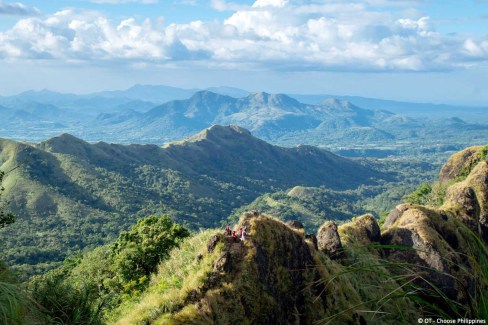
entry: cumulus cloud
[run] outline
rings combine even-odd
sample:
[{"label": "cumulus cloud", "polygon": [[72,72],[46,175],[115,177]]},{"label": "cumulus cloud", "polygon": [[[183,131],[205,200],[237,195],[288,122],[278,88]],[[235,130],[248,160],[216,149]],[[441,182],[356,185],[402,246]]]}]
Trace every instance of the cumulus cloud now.
[{"label": "cumulus cloud", "polygon": [[0,34],[0,59],[42,59],[127,62],[131,64],[197,64],[228,67],[249,66],[270,69],[305,70],[367,71],[426,71],[451,69],[470,65],[488,59],[488,40],[464,39],[455,35],[444,35],[436,32],[429,18],[407,8],[415,1],[379,0],[357,1],[259,0],[250,6],[236,6],[223,0],[214,0],[213,5],[221,10],[232,10],[228,17],[222,21],[194,21],[190,23],[165,25],[149,20],[137,21],[132,18],[120,21],[113,21],[95,12],[64,10],[47,17],[33,17],[20,20],[13,28]]},{"label": "cumulus cloud", "polygon": [[27,16],[37,15],[40,13],[38,9],[34,7],[29,7],[23,4],[18,2],[14,3],[6,3],[2,1],[0,1],[0,15],[6,15]]}]

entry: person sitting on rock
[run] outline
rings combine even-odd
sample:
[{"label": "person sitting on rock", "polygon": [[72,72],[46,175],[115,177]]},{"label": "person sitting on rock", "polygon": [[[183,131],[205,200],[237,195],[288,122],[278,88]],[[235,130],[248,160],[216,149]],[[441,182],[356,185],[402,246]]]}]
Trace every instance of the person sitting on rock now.
[{"label": "person sitting on rock", "polygon": [[235,230],[233,230],[231,235],[234,241],[237,241],[237,237],[238,238]]}]

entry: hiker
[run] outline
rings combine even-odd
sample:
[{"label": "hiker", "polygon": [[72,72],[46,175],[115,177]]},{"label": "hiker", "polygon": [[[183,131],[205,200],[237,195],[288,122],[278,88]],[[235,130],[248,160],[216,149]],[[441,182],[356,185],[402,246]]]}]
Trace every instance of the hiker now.
[{"label": "hiker", "polygon": [[246,226],[242,232],[241,239],[241,241],[245,241],[246,239],[246,234],[247,236],[246,229],[247,229]]},{"label": "hiker", "polygon": [[241,238],[243,233],[243,228],[240,228],[239,231],[239,238]]},{"label": "hiker", "polygon": [[225,229],[225,234],[228,236],[232,235],[231,234],[230,225],[228,224]]},{"label": "hiker", "polygon": [[232,233],[232,235],[231,235],[234,241],[237,241],[237,235],[235,230],[233,230]]}]

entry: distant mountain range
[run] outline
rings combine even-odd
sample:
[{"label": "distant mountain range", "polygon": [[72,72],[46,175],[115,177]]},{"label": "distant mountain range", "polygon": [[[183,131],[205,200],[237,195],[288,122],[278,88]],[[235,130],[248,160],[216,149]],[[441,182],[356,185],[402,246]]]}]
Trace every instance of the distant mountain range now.
[{"label": "distant mountain range", "polygon": [[235,124],[248,129],[258,136],[276,144],[291,146],[302,144],[316,145],[346,154],[357,155],[368,155],[403,154],[413,150],[438,151],[448,147],[453,151],[468,145],[488,142],[488,108],[462,107],[401,102],[346,96],[334,98],[328,95],[289,95],[260,92],[252,94],[240,89],[225,87],[210,88],[206,90],[186,89],[164,86],[137,85],[123,91],[109,91],[84,95],[64,94],[47,91],[30,91],[14,96],[0,98],[0,114],[5,117],[0,129],[0,136],[17,140],[38,142],[62,133],[69,133],[91,142],[102,141],[121,143],[147,143],[160,144],[177,140],[216,124]]},{"label": "distant mountain range", "polygon": [[3,253],[8,259],[29,272],[36,272],[60,262],[73,251],[95,246],[112,239],[142,216],[153,214],[169,214],[175,220],[192,228],[218,226],[234,209],[251,202],[260,195],[297,186],[323,186],[337,190],[355,189],[362,184],[373,185],[395,177],[320,149],[308,146],[285,148],[274,146],[254,137],[246,130],[236,126],[213,126],[184,141],[169,144],[164,147],[153,145],[119,145],[102,142],[90,144],[67,133],[38,144],[21,143],[8,140],[0,140],[0,170],[9,171],[4,181],[5,198],[10,201],[10,208],[18,217],[16,223],[0,231]]},{"label": "distant mountain range", "polygon": [[234,124],[247,128],[257,135],[270,140],[275,140],[282,136],[297,132],[317,133],[324,135],[335,136],[340,131],[354,132],[367,134],[363,138],[373,134],[382,138],[394,138],[394,136],[378,129],[374,126],[385,121],[390,124],[399,123],[406,124],[403,119],[394,119],[395,114],[385,111],[364,110],[347,102],[330,99],[319,105],[304,104],[286,95],[262,93],[251,94],[245,97],[237,98],[218,94],[208,91],[199,91],[188,99],[171,101],[156,107],[145,113],[140,113],[132,110],[98,116],[95,124],[90,127],[98,133],[106,132],[107,136],[114,133],[130,134],[132,138],[149,139],[164,136],[170,140],[191,134],[200,129],[217,124]]}]

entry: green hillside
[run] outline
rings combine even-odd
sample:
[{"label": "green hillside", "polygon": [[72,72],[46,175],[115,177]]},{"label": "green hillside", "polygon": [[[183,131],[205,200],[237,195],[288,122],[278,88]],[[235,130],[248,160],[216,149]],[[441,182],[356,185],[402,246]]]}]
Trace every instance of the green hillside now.
[{"label": "green hillside", "polygon": [[[136,281],[125,279],[118,273],[131,274],[137,269],[132,262],[140,253],[122,254],[115,248],[132,236],[122,234],[113,245],[100,247],[80,258],[66,261],[63,267],[31,280],[30,284],[40,298],[57,294],[59,299],[74,291],[86,290],[93,323],[101,324],[230,324],[235,322],[246,324],[412,324],[420,318],[447,319],[484,319],[488,317],[486,298],[488,275],[485,268],[488,261],[488,226],[484,217],[487,211],[488,165],[485,147],[473,147],[453,156],[442,168],[439,184],[445,188],[442,206],[425,206],[413,204],[402,204],[392,209],[381,228],[373,216],[368,214],[353,218],[338,226],[333,221],[326,221],[316,232],[302,226],[299,222],[285,223],[271,216],[257,212],[243,213],[233,229],[247,228],[248,234],[245,240],[236,240],[219,230],[207,230],[182,239],[169,234],[168,230],[177,225],[168,225],[157,232],[144,230],[144,226],[157,221],[152,217],[138,223],[129,233],[145,236],[155,242],[160,238],[173,238],[177,246],[169,252],[162,248],[158,267]],[[295,188],[288,195],[309,197],[315,189]],[[145,249],[146,245],[134,242],[133,253]],[[139,265],[153,265],[152,259],[146,259]],[[61,314],[55,308],[47,317]],[[45,283],[53,283],[53,290],[45,288]],[[70,314],[74,305],[68,304],[66,309]],[[42,300],[45,307],[51,306],[48,300]]]},{"label": "green hillside", "polygon": [[[487,146],[469,148],[451,157],[441,170],[438,182],[431,186],[423,186],[407,197],[429,205],[401,204],[391,210],[381,227],[372,215],[367,213],[339,225],[328,219],[316,232],[304,227],[299,221],[285,223],[272,216],[255,211],[242,214],[234,229],[248,229],[244,241],[224,234],[222,230],[208,230],[191,233],[165,216],[151,216],[140,220],[110,244],[103,245],[90,252],[66,259],[61,267],[31,278],[23,290],[12,281],[6,268],[0,267],[0,285],[7,285],[10,291],[0,295],[0,316],[34,324],[57,323],[74,324],[228,324],[236,322],[246,324],[382,324],[413,323],[420,319],[487,319],[488,259],[488,224],[485,217],[487,212],[488,175]],[[308,199],[314,195],[316,188],[296,187],[286,194],[297,198]],[[6,299],[10,299],[10,309],[5,309]]]},{"label": "green hillside", "polygon": [[92,145],[66,133],[39,144],[20,143],[0,139],[0,170],[11,171],[4,178],[5,196],[10,202],[10,208],[18,217],[17,223],[1,231],[3,257],[22,272],[39,273],[62,262],[65,257],[85,248],[92,248],[115,239],[117,235],[142,217],[153,214],[168,214],[177,222],[192,229],[217,227],[233,210],[251,202],[260,195],[297,186],[323,186],[336,190],[354,189],[363,184],[375,185],[394,178],[384,173],[313,147],[280,148],[258,139],[242,128],[214,126],[185,141],[160,147],[153,145],[118,145],[101,142]]},{"label": "green hillside", "polygon": [[373,185],[362,185],[354,189],[336,190],[325,187],[316,187],[296,186],[283,191],[265,194],[256,198],[252,203],[243,206],[233,211],[229,218],[230,222],[236,222],[243,213],[254,210],[272,215],[284,221],[300,220],[308,230],[315,231],[323,224],[324,220],[333,220],[340,223],[350,219],[355,216],[370,213],[382,220],[397,204],[402,203],[405,195],[409,194],[421,184],[430,182],[436,178],[437,167],[428,164],[411,161],[368,160],[368,164],[376,169],[394,176],[394,180]]}]

